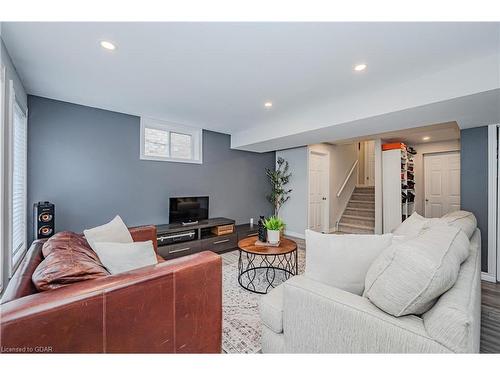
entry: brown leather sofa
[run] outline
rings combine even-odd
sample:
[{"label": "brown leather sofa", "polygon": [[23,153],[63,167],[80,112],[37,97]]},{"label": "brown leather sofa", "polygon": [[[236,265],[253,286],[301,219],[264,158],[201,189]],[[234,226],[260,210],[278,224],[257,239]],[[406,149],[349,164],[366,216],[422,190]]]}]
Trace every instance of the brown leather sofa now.
[{"label": "brown leather sofa", "polygon": [[[166,262],[161,258],[158,264],[120,274],[101,277],[97,279],[80,282],[52,290],[38,292],[32,282],[31,277],[37,266],[43,259],[42,248],[44,241],[34,242],[4,293],[0,306],[1,335],[0,344],[3,353],[30,353],[45,352],[68,353],[221,353],[222,317],[221,257],[208,251]],[[156,245],[156,226],[130,228],[134,241],[152,240]]]}]

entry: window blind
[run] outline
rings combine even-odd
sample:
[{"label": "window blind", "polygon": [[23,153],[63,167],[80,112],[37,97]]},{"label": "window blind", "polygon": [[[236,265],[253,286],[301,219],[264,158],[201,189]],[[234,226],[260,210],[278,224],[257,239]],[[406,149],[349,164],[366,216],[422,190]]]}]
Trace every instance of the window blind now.
[{"label": "window blind", "polygon": [[26,188],[27,176],[27,125],[26,116],[17,104],[14,102],[12,136],[12,173],[11,218],[11,238],[12,244],[11,248],[13,262],[27,249],[27,206]]}]

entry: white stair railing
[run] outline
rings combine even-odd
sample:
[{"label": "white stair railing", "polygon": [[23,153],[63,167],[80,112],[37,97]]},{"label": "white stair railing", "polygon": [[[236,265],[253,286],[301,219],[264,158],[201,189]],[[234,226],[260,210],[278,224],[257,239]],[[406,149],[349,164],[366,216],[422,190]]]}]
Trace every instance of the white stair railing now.
[{"label": "white stair railing", "polygon": [[339,197],[342,193],[344,189],[351,177],[358,164],[359,160],[357,159],[354,163],[347,176],[345,180],[339,190],[336,196]]}]

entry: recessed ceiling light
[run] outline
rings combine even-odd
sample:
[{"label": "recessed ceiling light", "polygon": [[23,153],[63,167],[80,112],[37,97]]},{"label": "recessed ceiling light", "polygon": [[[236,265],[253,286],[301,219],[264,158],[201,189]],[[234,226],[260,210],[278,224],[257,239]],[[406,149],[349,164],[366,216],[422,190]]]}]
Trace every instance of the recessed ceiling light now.
[{"label": "recessed ceiling light", "polygon": [[429,136],[425,136],[421,139],[424,141],[430,140],[430,137]]},{"label": "recessed ceiling light", "polygon": [[264,103],[264,107],[268,109],[272,108],[273,104],[273,103],[269,101]]},{"label": "recessed ceiling light", "polygon": [[112,44],[114,43],[108,41],[102,40],[100,43],[101,47],[108,50],[115,50],[116,48],[115,44]]},{"label": "recessed ceiling light", "polygon": [[357,71],[362,71],[366,69],[367,67],[367,65],[365,64],[358,64],[354,66],[354,70]]}]

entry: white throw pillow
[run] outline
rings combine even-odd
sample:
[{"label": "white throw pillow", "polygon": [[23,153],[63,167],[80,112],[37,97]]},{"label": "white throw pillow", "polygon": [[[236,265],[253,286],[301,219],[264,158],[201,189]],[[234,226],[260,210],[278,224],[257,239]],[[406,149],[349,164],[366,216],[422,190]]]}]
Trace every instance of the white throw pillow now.
[{"label": "white throw pillow", "polygon": [[106,224],[90,229],[84,230],[84,234],[87,241],[92,249],[96,252],[95,243],[98,242],[105,242],[128,243],[132,243],[133,241],[132,237],[127,227],[122,220],[120,216],[117,215],[113,220]]},{"label": "white throw pillow", "polygon": [[116,274],[143,267],[156,264],[158,263],[155,251],[151,240],[143,242],[122,243],[100,242],[95,242],[95,250],[101,262],[111,274]]},{"label": "white throw pillow", "polygon": [[308,278],[316,280],[328,285],[359,295],[363,292],[366,273],[371,264],[379,255],[384,249],[391,245],[392,239],[392,234],[378,235],[356,235],[324,234],[309,230],[306,230],[306,265],[305,274]]},{"label": "white throw pillow", "polygon": [[458,276],[461,263],[469,256],[469,240],[463,231],[452,226],[444,225],[436,225],[426,229],[419,235],[404,242],[394,244],[382,252],[369,269],[366,276],[364,295],[369,298],[371,302],[384,311],[395,316],[401,316],[411,314],[422,314],[431,308],[437,298],[453,286]]},{"label": "white throw pillow", "polygon": [[428,220],[420,215],[416,212],[415,212],[404,221],[392,232],[394,235],[411,237],[419,234],[424,227]]}]

